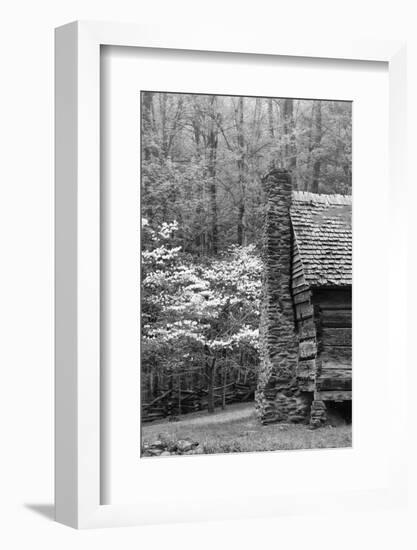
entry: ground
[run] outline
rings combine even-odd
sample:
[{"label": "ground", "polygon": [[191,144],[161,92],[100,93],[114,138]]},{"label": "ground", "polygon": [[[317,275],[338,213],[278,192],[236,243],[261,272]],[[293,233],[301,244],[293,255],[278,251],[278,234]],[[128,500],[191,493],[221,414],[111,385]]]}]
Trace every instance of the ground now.
[{"label": "ground", "polygon": [[214,453],[264,451],[299,449],[350,447],[352,443],[352,430],[350,424],[340,423],[336,426],[325,426],[316,430],[310,430],[307,425],[295,424],[274,424],[262,426],[256,418],[253,403],[240,404],[228,406],[226,410],[218,410],[213,414],[203,413],[189,414],[176,421],[163,422],[145,424],[142,429],[142,442],[146,446],[160,440],[171,442],[182,440],[190,440],[199,443],[198,448],[200,453],[210,454]]}]

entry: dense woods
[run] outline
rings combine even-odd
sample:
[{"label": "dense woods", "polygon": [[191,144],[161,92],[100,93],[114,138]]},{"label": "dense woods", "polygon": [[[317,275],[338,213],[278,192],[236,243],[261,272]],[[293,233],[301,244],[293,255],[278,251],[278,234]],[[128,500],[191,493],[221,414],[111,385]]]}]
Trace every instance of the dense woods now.
[{"label": "dense woods", "polygon": [[261,266],[258,251],[262,221],[261,175],[273,166],[291,170],[294,189],[325,193],[351,193],[351,103],[344,102],[141,92],[141,196],[142,242],[142,398],[144,417],[150,419],[206,408],[211,411],[232,401],[253,397],[256,376]]}]

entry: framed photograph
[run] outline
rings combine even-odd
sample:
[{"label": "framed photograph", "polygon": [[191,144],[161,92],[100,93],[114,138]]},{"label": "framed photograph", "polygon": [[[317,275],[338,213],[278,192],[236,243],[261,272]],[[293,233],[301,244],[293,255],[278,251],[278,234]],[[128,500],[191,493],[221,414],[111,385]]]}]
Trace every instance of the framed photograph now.
[{"label": "framed photograph", "polygon": [[56,520],[76,528],[265,516],[332,509],[364,509],[402,505],[406,494],[405,453],[406,337],[405,323],[406,263],[401,243],[408,227],[403,206],[405,133],[405,44],[373,40],[332,43],[230,32],[214,35],[206,29],[191,29],[182,34],[166,28],[77,22],[56,29]]}]

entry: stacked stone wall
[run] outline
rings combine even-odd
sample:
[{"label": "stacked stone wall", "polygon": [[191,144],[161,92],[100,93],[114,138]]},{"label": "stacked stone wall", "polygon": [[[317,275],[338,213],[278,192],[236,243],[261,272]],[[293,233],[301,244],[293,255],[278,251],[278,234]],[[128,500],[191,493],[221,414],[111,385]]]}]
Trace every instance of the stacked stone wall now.
[{"label": "stacked stone wall", "polygon": [[263,278],[263,290],[260,327],[260,354],[261,358],[257,389],[255,397],[258,414],[264,424],[281,421],[299,422],[308,418],[311,404],[311,396],[301,391],[297,382],[297,371],[299,344],[295,322],[295,311],[291,288],[291,277],[293,244],[293,237],[290,216],[290,209],[292,198],[292,186],[290,174],[284,170],[272,170],[262,180],[265,203],[262,241],[262,256],[264,267]]}]

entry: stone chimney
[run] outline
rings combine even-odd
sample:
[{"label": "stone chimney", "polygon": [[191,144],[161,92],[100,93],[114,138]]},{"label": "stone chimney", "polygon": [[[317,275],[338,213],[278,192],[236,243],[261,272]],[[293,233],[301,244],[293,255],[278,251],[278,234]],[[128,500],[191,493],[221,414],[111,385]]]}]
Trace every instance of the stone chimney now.
[{"label": "stone chimney", "polygon": [[274,169],[265,175],[262,181],[265,202],[264,213],[264,223],[262,237],[262,256],[264,267],[260,327],[260,363],[257,389],[255,398],[257,413],[264,424],[281,421],[297,422],[303,420],[308,411],[297,387],[297,368],[299,344],[296,329],[295,316],[291,288],[291,276],[293,237],[290,216],[290,209],[292,198],[292,183],[288,170]]}]

